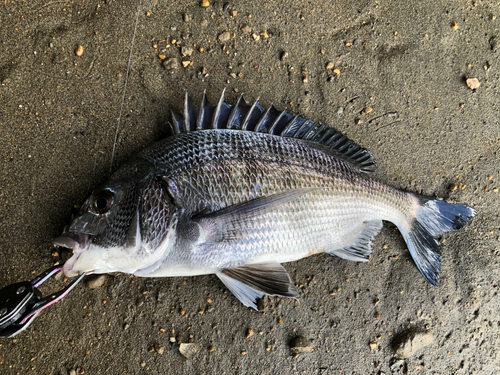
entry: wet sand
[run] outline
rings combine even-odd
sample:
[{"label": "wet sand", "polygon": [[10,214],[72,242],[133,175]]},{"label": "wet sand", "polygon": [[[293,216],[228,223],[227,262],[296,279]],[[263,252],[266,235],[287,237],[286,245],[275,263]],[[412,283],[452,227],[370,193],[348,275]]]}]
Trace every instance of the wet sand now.
[{"label": "wet sand", "polygon": [[[121,274],[108,275],[102,286],[90,290],[85,281],[60,302],[44,311],[25,332],[13,339],[0,340],[0,374],[300,374],[494,374],[500,366],[499,276],[500,130],[500,4],[486,1],[291,1],[213,2],[204,9],[199,2],[123,1],[7,1],[0,5],[0,207],[0,286],[29,279],[61,260],[65,254],[51,245],[86,196],[109,175],[114,139],[119,126],[113,170],[138,150],[168,135],[169,109],[180,111],[185,90],[198,102],[205,90],[214,103],[225,87],[228,100],[234,104],[240,96],[330,124],[373,152],[378,162],[376,178],[392,186],[473,206],[479,213],[470,225],[460,231],[444,236],[442,240],[443,268],[439,288],[432,287],[418,272],[396,227],[386,224],[375,242],[371,261],[363,265],[323,255],[284,265],[302,293],[299,301],[265,298],[261,312],[251,311],[236,300],[215,276],[163,279],[140,279]],[[432,329],[435,341],[403,361],[390,349],[394,337],[410,328]],[[293,356],[289,346],[298,335],[308,338],[314,351]],[[191,341],[201,344],[201,350],[189,361],[179,354],[178,343]],[[62,278],[45,283],[42,290],[46,294],[67,285]],[[467,78],[476,78],[481,85],[474,89],[467,86]],[[129,55],[137,19],[134,47]],[[246,338],[249,327],[255,335]]]}]

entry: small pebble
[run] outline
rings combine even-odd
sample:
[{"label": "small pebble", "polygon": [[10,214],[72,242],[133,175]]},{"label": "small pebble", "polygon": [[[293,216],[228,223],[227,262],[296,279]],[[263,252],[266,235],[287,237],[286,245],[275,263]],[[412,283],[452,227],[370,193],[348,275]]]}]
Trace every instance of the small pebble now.
[{"label": "small pebble", "polygon": [[202,346],[198,343],[181,343],[179,347],[179,350],[182,355],[189,359],[189,358],[193,357],[196,353],[198,353]]},{"label": "small pebble", "polygon": [[280,59],[282,61],[286,60],[288,58],[289,54],[287,51],[283,51],[281,54]]},{"label": "small pebble", "polygon": [[218,38],[219,42],[220,42],[224,43],[229,41],[231,37],[231,35],[229,31],[227,31],[220,34],[219,34]]},{"label": "small pebble", "polygon": [[480,87],[480,83],[478,79],[477,78],[469,77],[467,78],[466,79],[466,85],[471,89],[476,89]]},{"label": "small pebble", "polygon": [[210,6],[210,2],[207,0],[202,0],[200,4],[201,7],[208,7]]},{"label": "small pebble", "polygon": [[241,355],[245,355],[248,353],[245,351],[241,351]]},{"label": "small pebble", "polygon": [[167,71],[172,72],[173,72],[179,69],[179,63],[177,59],[175,58],[171,58],[169,59],[164,61],[163,64],[164,67]]},{"label": "small pebble", "polygon": [[290,347],[291,351],[296,354],[308,352],[312,352],[314,350],[313,349],[308,339],[304,337],[300,336],[299,335],[292,343]]},{"label": "small pebble", "polygon": [[146,365],[146,363],[145,362],[141,362],[140,366],[141,364],[141,367],[145,367]]},{"label": "small pebble", "polygon": [[376,319],[380,319],[381,316],[379,312],[376,312],[374,315],[374,316]]},{"label": "small pebble", "polygon": [[254,334],[254,330],[251,328],[250,327],[247,331],[246,338],[249,338],[253,336]]},{"label": "small pebble", "polygon": [[379,344],[380,343],[372,342],[369,344],[370,350],[374,350]]},{"label": "small pebble", "polygon": [[214,346],[210,346],[209,349],[210,353],[211,352],[215,351],[215,347]]},{"label": "small pebble", "polygon": [[395,362],[391,364],[390,369],[395,372],[403,367],[405,363],[403,360],[396,360],[398,361],[393,361]]},{"label": "small pebble", "polygon": [[325,68],[329,70],[334,68],[334,63],[332,62],[328,62],[326,66],[327,67]]},{"label": "small pebble", "polygon": [[77,375],[77,374],[76,370],[72,369],[71,371],[70,369],[69,375]]},{"label": "small pebble", "polygon": [[183,18],[184,22],[189,22],[191,21],[191,17],[187,14],[184,14]]},{"label": "small pebble", "polygon": [[78,45],[75,51],[76,56],[80,57],[81,56],[83,55],[84,50],[82,45]]},{"label": "small pebble", "polygon": [[208,25],[208,20],[204,19],[203,18],[200,22],[200,26],[205,27]]},{"label": "small pebble", "polygon": [[253,33],[252,36],[255,41],[259,41],[260,39],[260,35],[255,33]]},{"label": "small pebble", "polygon": [[340,75],[340,69],[334,69],[333,72],[338,75]]},{"label": "small pebble", "polygon": [[247,25],[243,25],[241,28],[241,31],[244,33],[249,33],[253,30]]},{"label": "small pebble", "polygon": [[450,191],[454,191],[457,190],[458,186],[455,184],[451,184],[448,186],[448,190]]},{"label": "small pebble", "polygon": [[100,275],[93,275],[88,278],[87,283],[87,287],[90,289],[94,289],[100,287],[104,284],[104,282],[106,279],[106,275],[102,274]]},{"label": "small pebble", "polygon": [[157,353],[161,355],[163,354],[165,349],[164,348],[163,346],[159,344],[155,344],[154,346]]},{"label": "small pebble", "polygon": [[190,56],[193,54],[193,48],[185,46],[184,45],[181,49],[181,54],[183,57]]},{"label": "small pebble", "polygon": [[451,25],[452,29],[456,30],[459,29],[459,24],[457,22],[453,22]]},{"label": "small pebble", "polygon": [[231,15],[232,17],[236,17],[238,13],[238,11],[234,10],[232,12],[231,10]]},{"label": "small pebble", "polygon": [[430,344],[434,341],[434,335],[432,330],[411,329],[402,333],[395,338],[392,344],[392,348],[394,352],[398,355],[403,358],[407,358],[411,356],[421,349]]},{"label": "small pebble", "polygon": [[373,108],[371,107],[367,107],[363,110],[363,114],[368,114],[372,112],[373,112]]},{"label": "small pebble", "polygon": [[184,68],[185,68],[191,65],[191,61],[182,61],[182,64]]},{"label": "small pebble", "polygon": [[181,316],[185,315],[185,313],[186,313],[184,309],[180,309],[180,311],[179,311]]}]

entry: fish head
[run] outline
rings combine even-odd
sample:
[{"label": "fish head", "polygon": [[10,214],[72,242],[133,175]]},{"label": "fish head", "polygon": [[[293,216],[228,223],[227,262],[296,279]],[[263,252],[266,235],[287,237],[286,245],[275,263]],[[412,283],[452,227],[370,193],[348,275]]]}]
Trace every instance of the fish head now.
[{"label": "fish head", "polygon": [[140,174],[135,168],[131,173],[119,173],[94,191],[87,199],[62,235],[53,240],[55,245],[72,249],[73,255],[64,265],[63,269],[65,276],[72,277],[84,273],[98,273],[119,272],[132,273],[152,267],[169,253],[174,243],[176,219],[176,208],[171,204],[166,187],[153,173],[147,171]]}]

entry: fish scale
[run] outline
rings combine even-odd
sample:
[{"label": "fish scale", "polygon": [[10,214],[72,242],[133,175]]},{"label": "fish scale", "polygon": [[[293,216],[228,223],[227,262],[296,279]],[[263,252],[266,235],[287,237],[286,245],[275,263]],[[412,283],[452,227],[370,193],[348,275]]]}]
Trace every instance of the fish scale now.
[{"label": "fish scale", "polygon": [[437,286],[441,269],[441,255],[437,235],[463,228],[477,212],[465,205],[448,203],[392,188],[369,178],[376,164],[372,154],[333,128],[270,107],[266,110],[257,101],[249,106],[241,97],[235,106],[228,104],[222,95],[217,105],[212,106],[204,95],[200,107],[195,106],[186,93],[184,117],[172,114],[173,136],[146,148],[115,172],[109,180],[93,192],[67,230],[53,242],[73,249],[74,255],[65,263],[64,272],[69,277],[83,272],[100,273],[120,271],[146,277],[190,276],[215,273],[244,305],[256,308],[256,301],[266,294],[297,298],[299,294],[288,274],[280,264],[323,252],[353,261],[368,261],[372,250],[372,241],[382,227],[382,221],[390,221],[398,227],[418,268],[429,282]]}]

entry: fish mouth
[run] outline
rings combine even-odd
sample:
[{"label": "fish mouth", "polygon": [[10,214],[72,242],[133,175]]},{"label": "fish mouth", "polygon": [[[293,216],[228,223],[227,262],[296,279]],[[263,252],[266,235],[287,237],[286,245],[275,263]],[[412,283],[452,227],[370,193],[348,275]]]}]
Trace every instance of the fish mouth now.
[{"label": "fish mouth", "polygon": [[83,233],[71,232],[65,232],[60,236],[53,240],[54,245],[67,248],[72,249],[73,256],[64,263],[63,270],[65,276],[70,277],[78,276],[84,272],[88,274],[93,272],[95,270],[83,271],[84,270],[77,271],[73,271],[73,267],[79,258],[82,253],[89,248],[91,242],[92,236],[88,234]]}]

